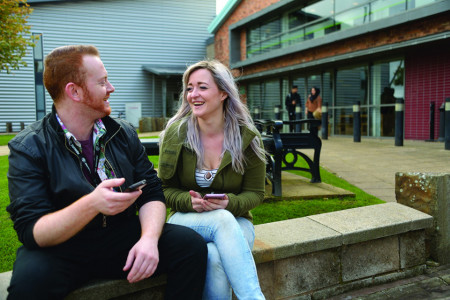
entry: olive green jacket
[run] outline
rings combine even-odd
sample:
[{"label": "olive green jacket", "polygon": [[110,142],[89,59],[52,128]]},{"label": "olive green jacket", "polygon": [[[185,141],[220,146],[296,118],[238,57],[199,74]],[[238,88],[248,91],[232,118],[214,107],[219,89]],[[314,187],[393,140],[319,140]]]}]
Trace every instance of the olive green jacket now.
[{"label": "olive green jacket", "polygon": [[192,206],[189,190],[193,190],[198,192],[203,195],[207,193],[226,193],[229,199],[229,203],[226,209],[232,213],[236,217],[240,216],[252,220],[252,216],[250,210],[262,203],[264,198],[265,184],[265,162],[259,159],[249,144],[259,133],[254,132],[247,128],[241,128],[244,152],[246,158],[245,173],[242,175],[232,170],[231,156],[228,151],[225,152],[218,170],[215,177],[212,182],[210,187],[204,188],[197,185],[195,177],[197,158],[195,152],[185,146],[187,124],[183,124],[178,134],[178,121],[166,129],[165,135],[160,145],[160,154],[158,166],[158,172],[163,184],[163,189],[167,204],[171,209],[171,215],[174,212],[195,212]]}]

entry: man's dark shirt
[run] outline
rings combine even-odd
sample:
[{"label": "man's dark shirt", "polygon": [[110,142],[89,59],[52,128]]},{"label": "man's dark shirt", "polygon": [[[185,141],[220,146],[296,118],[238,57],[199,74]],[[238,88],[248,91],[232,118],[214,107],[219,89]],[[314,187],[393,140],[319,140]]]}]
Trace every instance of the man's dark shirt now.
[{"label": "man's dark shirt", "polygon": [[[295,93],[290,92],[286,97],[285,104],[286,105],[286,109],[291,113],[295,113],[295,107],[298,105],[302,106],[301,102],[301,98],[299,94],[297,92]],[[292,101],[296,100],[296,105],[292,105]]]}]

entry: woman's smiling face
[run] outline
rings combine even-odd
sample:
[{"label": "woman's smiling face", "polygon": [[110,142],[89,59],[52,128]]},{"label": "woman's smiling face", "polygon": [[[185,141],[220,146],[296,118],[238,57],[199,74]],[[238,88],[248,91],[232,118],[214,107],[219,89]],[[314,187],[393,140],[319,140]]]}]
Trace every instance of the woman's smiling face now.
[{"label": "woman's smiling face", "polygon": [[214,79],[209,70],[205,69],[198,69],[190,74],[186,90],[186,98],[194,115],[199,118],[206,118],[223,113],[223,101],[227,98],[227,94],[223,91],[220,91],[214,80]]}]

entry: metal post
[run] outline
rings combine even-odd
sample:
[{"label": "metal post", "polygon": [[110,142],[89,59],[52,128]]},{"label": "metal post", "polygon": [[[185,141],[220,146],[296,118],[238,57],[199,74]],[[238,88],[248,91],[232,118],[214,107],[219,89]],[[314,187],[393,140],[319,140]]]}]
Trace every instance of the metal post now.
[{"label": "metal post", "polygon": [[435,121],[435,102],[433,101],[431,102],[430,103],[430,107],[429,130],[430,130],[429,135],[430,139],[425,141],[433,142],[435,141],[434,137]]},{"label": "metal post", "polygon": [[395,146],[403,146],[404,136],[404,99],[398,99],[396,100],[395,109]]},{"label": "metal post", "polygon": [[446,98],[445,103],[445,150],[450,150],[450,98]]},{"label": "metal post", "polygon": [[255,106],[254,109],[254,119],[259,119],[261,118],[260,113],[260,111],[259,106]]},{"label": "metal post", "polygon": [[322,106],[322,121],[321,136],[324,140],[328,139],[328,102],[324,102]]},{"label": "metal post", "polygon": [[355,105],[353,105],[353,132],[354,142],[361,142],[361,127],[360,108],[360,101],[357,101]]},{"label": "metal post", "polygon": [[[296,120],[300,120],[301,118],[301,111],[302,113],[300,103],[297,103],[296,107],[295,108],[295,118]],[[301,132],[301,126],[300,124],[296,124],[295,127],[295,132]]]},{"label": "metal post", "polygon": [[279,105],[275,105],[274,108],[274,114],[275,120],[281,120],[281,106]]},{"label": "metal post", "polygon": [[438,141],[440,142],[444,142],[445,138],[445,100],[440,107],[439,110],[439,134]]},{"label": "metal post", "polygon": [[12,122],[6,122],[6,131],[7,133],[11,133],[12,131]]}]

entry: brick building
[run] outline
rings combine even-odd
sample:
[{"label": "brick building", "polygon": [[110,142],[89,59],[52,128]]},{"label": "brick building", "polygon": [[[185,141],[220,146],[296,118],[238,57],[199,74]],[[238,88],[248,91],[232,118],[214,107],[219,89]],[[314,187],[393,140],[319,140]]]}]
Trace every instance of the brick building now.
[{"label": "brick building", "polygon": [[374,137],[394,137],[395,101],[403,98],[405,102],[405,139],[429,140],[430,134],[430,106],[434,103],[435,126],[434,135],[437,140],[439,127],[439,109],[446,98],[450,97],[450,0],[323,0],[317,1],[295,0],[229,0],[224,9],[209,26],[210,32],[215,34],[214,42],[215,58],[230,66],[238,77],[241,93],[252,111],[258,108],[265,118],[272,118],[274,107],[280,105],[284,110],[283,119],[287,118],[284,100],[292,85],[298,85],[304,113],[305,100],[312,86],[320,88],[322,98],[328,105],[331,135],[353,135],[352,120],[352,106],[359,101],[361,105],[362,135]]}]

